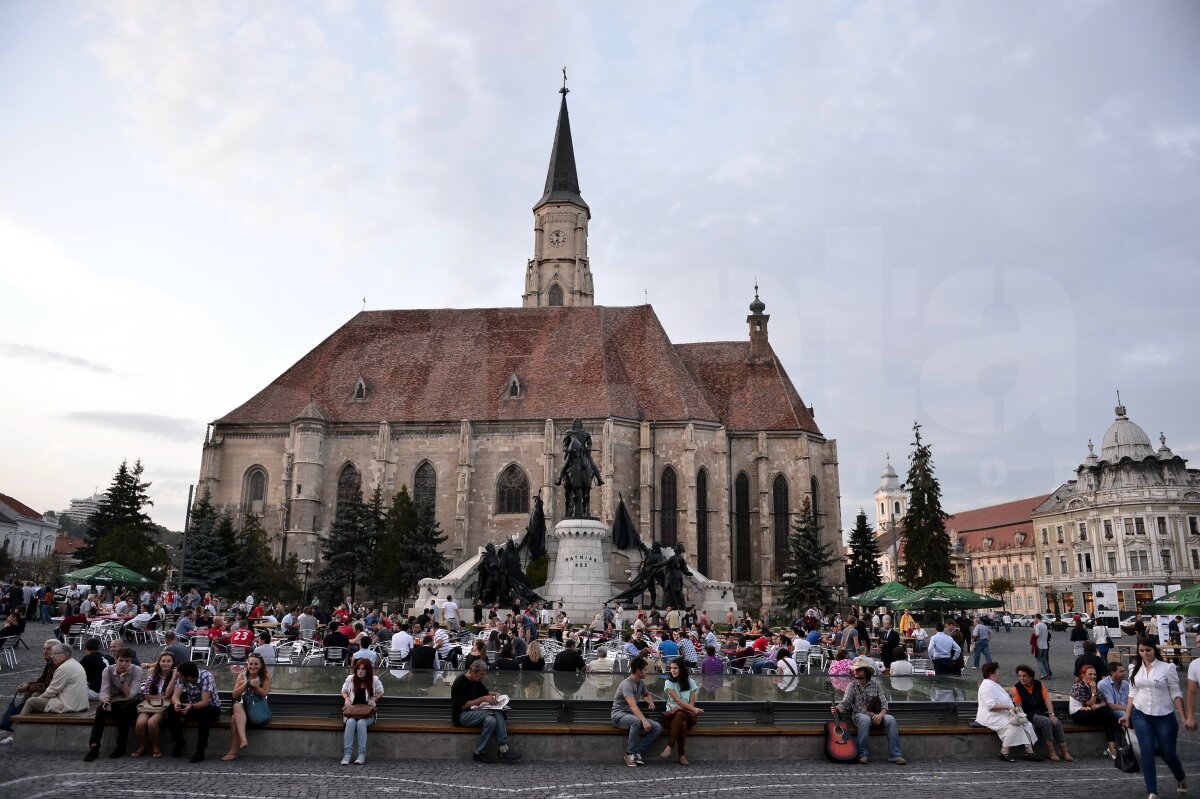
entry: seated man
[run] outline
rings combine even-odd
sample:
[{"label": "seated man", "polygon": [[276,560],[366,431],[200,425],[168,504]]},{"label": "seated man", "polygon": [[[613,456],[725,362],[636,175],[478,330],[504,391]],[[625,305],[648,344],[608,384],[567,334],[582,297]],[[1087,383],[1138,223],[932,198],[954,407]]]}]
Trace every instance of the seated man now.
[{"label": "seated man", "polygon": [[169,652],[174,656],[176,665],[177,664],[191,659],[190,649],[180,641],[175,632],[168,630],[164,634],[164,651]]},{"label": "seated man", "polygon": [[914,672],[913,665],[907,658],[907,652],[902,646],[893,651],[891,664],[888,670],[889,676],[897,677],[912,676]]},{"label": "seated man", "polygon": [[369,661],[374,669],[377,664],[377,653],[371,649],[371,641],[368,636],[364,635],[359,640],[359,648],[355,651],[351,657],[352,662],[361,659]]},{"label": "seated man", "polygon": [[494,763],[498,760],[485,750],[492,737],[496,738],[499,750],[499,762],[512,763],[520,760],[520,755],[509,747],[505,715],[502,710],[483,708],[479,705],[499,703],[500,697],[487,689],[482,680],[488,669],[485,661],[477,660],[472,662],[465,672],[456,678],[451,689],[452,711],[452,723],[456,726],[482,728],[472,759],[479,762]]},{"label": "seated man", "polygon": [[107,667],[102,675],[99,696],[100,705],[97,710],[89,741],[89,749],[83,760],[91,762],[99,757],[100,746],[107,720],[112,716],[117,722],[117,739],[115,747],[108,757],[115,759],[125,757],[129,731],[138,716],[137,708],[141,695],[143,673],[141,668],[132,663],[132,650],[125,649],[120,652],[115,664]]},{"label": "seated man", "polygon": [[414,646],[415,642],[413,636],[405,626],[401,626],[392,636],[389,643],[389,652],[394,655],[399,655],[402,661],[407,661]]},{"label": "seated man", "polygon": [[21,711],[21,715],[40,713],[72,713],[85,711],[89,708],[86,674],[81,664],[73,659],[71,647],[63,642],[55,642],[50,649],[50,658],[55,665],[55,669],[49,683],[41,694],[27,699]]},{"label": "seated man", "polygon": [[433,646],[433,638],[432,634],[426,634],[419,646],[414,647],[410,654],[410,669],[435,670],[440,669],[440,662],[437,655],[437,651]]},{"label": "seated man", "polygon": [[348,649],[350,645],[349,637],[340,629],[335,627],[330,629],[323,638],[323,644],[326,648],[333,647],[340,647]]},{"label": "seated man", "polygon": [[1110,665],[1109,675],[1098,682],[1097,687],[1114,713],[1119,718],[1123,718],[1129,697],[1130,689],[1129,683],[1126,677],[1126,668],[1124,664],[1119,662],[1115,662]]},{"label": "seated man", "polygon": [[212,673],[199,669],[195,661],[187,661],[176,668],[177,679],[173,699],[166,713],[166,720],[174,745],[171,757],[181,757],[184,747],[182,725],[185,720],[194,719],[198,728],[196,748],[189,762],[196,763],[204,760],[211,724],[220,716],[220,700]]},{"label": "seated man", "polygon": [[556,656],[553,665],[553,671],[560,672],[580,671],[585,669],[585,663],[581,654],[577,651],[575,638],[568,638],[565,643],[565,649]]},{"label": "seated man", "polygon": [[79,661],[85,672],[90,700],[95,700],[99,698],[102,685],[102,679],[105,669],[116,660],[100,652],[100,638],[89,638],[84,644],[85,655]]},{"label": "seated man", "polygon": [[648,661],[639,656],[630,663],[631,675],[621,682],[615,695],[610,717],[614,727],[628,730],[628,736],[624,757],[625,764],[630,767],[644,765],[643,755],[653,744],[662,731],[661,723],[645,717],[638,703],[644,698],[648,711],[654,711],[654,702],[646,687],[644,680]]},{"label": "seated man", "polygon": [[123,636],[131,637],[136,633],[144,631],[149,623],[154,617],[147,607],[142,606],[137,614],[123,625],[122,632]]},{"label": "seated man", "polygon": [[195,610],[191,608],[187,608],[180,616],[175,628],[175,635],[181,640],[187,641],[196,628],[195,619]]},{"label": "seated man", "polygon": [[586,665],[586,671],[589,673],[612,673],[614,665],[615,658],[611,656],[607,647],[602,646],[597,649],[597,654],[596,658]]},{"label": "seated man", "polygon": [[17,686],[15,694],[0,718],[0,735],[9,736],[0,738],[0,744],[11,743],[13,731],[12,724],[12,718],[18,714],[22,708],[20,697],[25,695],[34,696],[44,691],[57,667],[51,655],[53,647],[60,642],[55,639],[48,639],[43,644],[41,652],[44,663],[43,671],[35,681],[22,683]]},{"label": "seated man", "polygon": [[857,730],[858,762],[865,765],[869,759],[869,734],[872,726],[881,726],[886,731],[889,749],[888,762],[903,766],[907,762],[902,756],[895,717],[887,713],[888,707],[886,698],[875,676],[875,662],[867,657],[857,657],[853,663],[854,680],[847,686],[841,702],[831,706],[831,713],[852,713]]},{"label": "seated man", "polygon": [[[77,611],[64,615],[63,619],[54,633],[58,640],[63,641],[67,633],[74,624],[82,624],[86,628],[89,622],[87,616]],[[0,637],[10,634],[0,630]]]}]

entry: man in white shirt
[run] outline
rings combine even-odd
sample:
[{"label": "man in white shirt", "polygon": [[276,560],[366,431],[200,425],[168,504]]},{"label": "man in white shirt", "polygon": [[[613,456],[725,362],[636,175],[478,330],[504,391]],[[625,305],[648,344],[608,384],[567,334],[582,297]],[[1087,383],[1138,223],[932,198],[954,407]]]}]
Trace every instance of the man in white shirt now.
[{"label": "man in white shirt", "polygon": [[450,629],[459,630],[458,604],[454,602],[452,595],[447,595],[446,600],[442,606],[442,617],[444,624]]},{"label": "man in white shirt", "polygon": [[409,656],[414,645],[414,639],[409,630],[402,627],[394,634],[390,640],[389,648],[391,653],[400,655],[401,658],[406,660]]},{"label": "man in white shirt", "polygon": [[549,626],[552,622],[553,614],[548,604],[543,604],[539,611],[539,623],[545,626]]},{"label": "man in white shirt", "polygon": [[255,597],[251,592],[245,599],[244,603],[246,606],[247,611],[253,610],[255,606]]},{"label": "man in white shirt", "polygon": [[961,648],[945,630],[943,622],[938,622],[936,626],[937,633],[929,640],[928,652],[929,658],[933,662],[935,675],[957,676],[954,664],[961,654]]},{"label": "man in white shirt", "polygon": [[1188,667],[1185,702],[1186,710],[1184,721],[1185,727],[1190,731],[1196,731],[1198,727],[1196,719],[1196,712],[1197,702],[1200,697],[1200,659],[1193,659]]},{"label": "man in white shirt", "polygon": [[144,630],[149,621],[154,617],[152,615],[144,606],[141,611],[126,623],[122,630],[127,633]]},{"label": "man in white shirt", "polygon": [[1049,629],[1041,614],[1035,614],[1036,623],[1033,628],[1036,638],[1037,653],[1036,658],[1042,673],[1039,677],[1040,681],[1054,677],[1049,662]]}]

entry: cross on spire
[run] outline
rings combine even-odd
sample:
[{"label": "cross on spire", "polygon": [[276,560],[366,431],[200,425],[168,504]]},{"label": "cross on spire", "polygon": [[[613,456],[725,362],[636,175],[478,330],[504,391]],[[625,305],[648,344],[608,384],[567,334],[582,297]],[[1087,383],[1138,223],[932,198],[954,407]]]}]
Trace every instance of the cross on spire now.
[{"label": "cross on spire", "polygon": [[564,96],[570,91],[567,85],[567,76],[566,67],[564,66],[562,70],[563,74],[563,85],[559,93]]}]

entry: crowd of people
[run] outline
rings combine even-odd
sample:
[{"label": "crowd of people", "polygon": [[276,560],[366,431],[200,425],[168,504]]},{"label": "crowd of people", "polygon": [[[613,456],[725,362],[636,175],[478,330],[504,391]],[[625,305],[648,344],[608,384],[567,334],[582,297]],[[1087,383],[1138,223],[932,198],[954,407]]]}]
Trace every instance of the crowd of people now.
[{"label": "crowd of people", "polygon": [[[1012,763],[1016,746],[1027,760],[1041,760],[1034,746],[1044,739],[1049,761],[1074,761],[1044,681],[1051,675],[1041,640],[1043,621],[1037,616],[1030,646],[1039,668],[1019,664],[1007,689],[987,644],[1004,617],[944,618],[929,636],[907,610],[895,623],[886,611],[843,618],[809,609],[786,626],[772,628],[767,619],[727,612],[722,632],[703,610],[602,606],[589,623],[574,626],[563,610],[548,606],[486,607],[476,599],[468,617],[450,597],[406,617],[347,602],[329,610],[319,604],[288,607],[250,597],[228,604],[193,589],[185,594],[71,594],[61,623],[41,650],[46,665],[38,679],[21,685],[0,720],[0,733],[10,734],[16,713],[66,713],[96,710],[85,761],[98,759],[106,730],[116,727],[110,757],[162,757],[161,734],[165,724],[173,758],[184,755],[183,725],[190,722],[198,729],[191,762],[204,761],[212,724],[229,708],[230,745],[221,760],[235,761],[249,745],[248,731],[266,719],[277,646],[298,640],[345,650],[348,673],[340,690],[343,706],[343,765],[365,763],[368,734],[385,689],[376,672],[385,665],[422,669],[462,668],[451,689],[453,725],[480,729],[474,757],[481,762],[517,763],[521,755],[510,745],[502,697],[484,684],[489,671],[626,672],[612,700],[611,723],[628,732],[622,761],[635,768],[664,731],[668,739],[660,756],[687,766],[687,736],[704,714],[701,678],[733,672],[774,675],[782,683],[807,671],[814,647],[835,651],[826,674],[845,678],[843,695],[830,712],[851,717],[857,729],[858,762],[870,761],[870,729],[881,728],[887,738],[888,762],[904,765],[899,732],[878,677],[911,675],[910,650],[927,657],[936,674],[961,674],[971,648],[981,669],[976,723],[997,732],[1001,759]],[[1155,793],[1154,757],[1159,756],[1182,786],[1186,780],[1175,750],[1179,716],[1187,729],[1195,729],[1200,660],[1191,664],[1185,698],[1175,669],[1148,638],[1139,643],[1139,660],[1127,676],[1123,663],[1108,663],[1095,639],[1072,632],[1077,654],[1068,714],[1077,724],[1103,729],[1113,757],[1124,726],[1136,730],[1148,792]],[[242,655],[224,704],[212,672],[192,660],[191,650],[199,637],[227,655]],[[90,622],[101,610],[125,620],[106,648],[95,637],[84,641],[80,659],[63,639],[74,624]],[[146,624],[161,625],[164,647],[152,663],[142,665],[131,643]],[[661,672],[662,722],[650,717],[657,705],[646,681],[651,672]],[[23,634],[26,606],[9,615],[4,630]],[[470,628],[471,647],[461,646]]]}]

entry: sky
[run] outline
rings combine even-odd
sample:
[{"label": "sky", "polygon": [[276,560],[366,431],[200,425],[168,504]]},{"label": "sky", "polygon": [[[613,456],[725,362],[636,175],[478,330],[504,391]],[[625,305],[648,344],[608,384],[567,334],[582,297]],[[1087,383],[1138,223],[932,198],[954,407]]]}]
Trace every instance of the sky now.
[{"label": "sky", "polygon": [[598,305],[652,304],[674,342],[743,339],[755,280],[769,312],[771,343],[826,436],[838,440],[844,527],[872,500],[887,455],[903,477],[919,420],[951,511],[1050,492],[1066,480],[1112,421],[1118,389],[1132,419],[1185,458],[1200,459],[1198,292],[1200,255],[1200,5],[1188,2],[537,3],[171,2],[72,3],[13,0],[0,4],[0,490],[44,511],[105,488],[122,459],[144,461],[157,522],[179,530],[207,424],[244,402],[362,308],[518,306],[533,242],[531,205],[541,196],[565,64],[581,191],[594,213],[588,243]]}]

